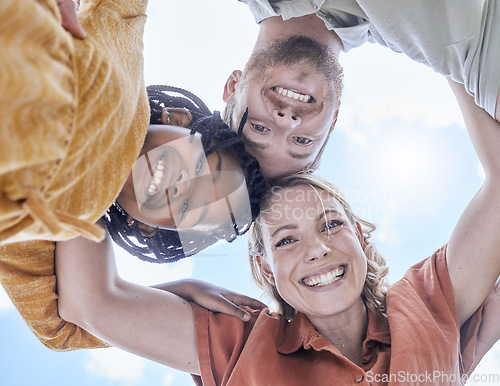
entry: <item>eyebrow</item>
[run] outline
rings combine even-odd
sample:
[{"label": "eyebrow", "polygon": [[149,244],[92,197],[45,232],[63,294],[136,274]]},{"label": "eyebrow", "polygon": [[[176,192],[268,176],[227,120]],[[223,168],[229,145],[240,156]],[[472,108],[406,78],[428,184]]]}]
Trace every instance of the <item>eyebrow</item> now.
[{"label": "eyebrow", "polygon": [[219,174],[219,176],[222,168],[222,158],[219,151],[218,150],[214,153],[216,153],[218,158],[218,162],[216,166],[216,172],[220,173]]},{"label": "eyebrow", "polygon": [[280,231],[290,229],[296,229],[297,227],[296,225],[290,224],[289,225],[285,225],[278,228],[271,234],[271,237],[273,237]]},{"label": "eyebrow", "polygon": [[[264,150],[268,148],[270,146],[267,144],[265,144],[253,141],[246,136],[242,134],[243,142],[244,140],[245,145],[252,146],[259,149]],[[308,153],[302,154],[290,151],[288,151],[288,155],[296,159],[305,159],[310,157],[315,153]]]},{"label": "eyebrow", "polygon": [[218,201],[219,199],[217,184],[218,180],[221,178],[222,172],[221,174],[222,164],[222,158],[218,150],[215,152],[218,158],[218,161],[215,169],[215,173],[211,173],[213,186],[215,195],[215,200]]},{"label": "eyebrow", "polygon": [[328,208],[330,209],[326,209],[317,215],[316,221],[319,221],[323,219],[327,214],[332,213],[332,212],[338,214],[336,215],[342,216],[342,214],[339,210],[332,208]]},{"label": "eyebrow", "polygon": [[256,142],[250,139],[245,135],[242,132],[242,138],[246,146],[247,145],[252,146],[263,150],[268,148],[269,146],[268,144],[264,144],[262,143]]},{"label": "eyebrow", "polygon": [[292,158],[299,159],[304,159],[308,158],[314,154],[312,152],[310,153],[301,154],[289,151],[288,153]]},{"label": "eyebrow", "polygon": [[[317,215],[319,216],[316,217],[316,221],[319,221],[324,218],[325,215],[332,212],[337,214],[341,216],[342,214],[339,210],[332,208],[328,209],[326,209]],[[287,224],[276,229],[271,235],[271,237],[274,237],[279,231],[291,229],[297,229],[297,226],[293,224]]]}]

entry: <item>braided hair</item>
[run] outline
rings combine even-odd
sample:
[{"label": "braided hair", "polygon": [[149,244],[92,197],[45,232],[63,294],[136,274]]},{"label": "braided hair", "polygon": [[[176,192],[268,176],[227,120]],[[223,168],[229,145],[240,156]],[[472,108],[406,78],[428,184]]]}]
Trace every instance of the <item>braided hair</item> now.
[{"label": "braided hair", "polygon": [[[201,141],[207,157],[216,150],[225,149],[239,162],[244,174],[249,199],[252,222],[259,215],[261,196],[266,187],[266,182],[260,171],[258,162],[255,158],[245,151],[241,137],[241,133],[246,117],[246,113],[237,132],[231,130],[221,118],[219,112],[212,113],[200,98],[186,90],[175,87],[159,85],[147,86],[150,109],[150,124],[162,124],[161,119],[162,109],[166,107],[184,108],[190,112],[193,117],[191,128],[191,135],[197,132],[201,133]],[[221,226],[210,233],[192,230],[179,230],[157,229],[152,236],[143,234],[139,228],[138,224],[130,221],[130,217],[116,200],[104,216],[107,229],[115,243],[131,254],[143,260],[158,263],[174,262],[185,257],[193,255],[221,240],[234,241],[237,235],[242,235],[248,230],[251,224],[236,225],[233,217],[233,224],[229,226]]]}]

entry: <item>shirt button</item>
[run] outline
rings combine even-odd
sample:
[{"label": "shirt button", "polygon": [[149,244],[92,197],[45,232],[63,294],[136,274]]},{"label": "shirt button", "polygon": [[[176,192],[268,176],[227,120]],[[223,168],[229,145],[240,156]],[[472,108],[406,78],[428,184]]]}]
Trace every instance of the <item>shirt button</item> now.
[{"label": "shirt button", "polygon": [[356,378],[355,383],[360,383],[363,379],[364,378],[363,375],[360,375]]},{"label": "shirt button", "polygon": [[313,9],[317,10],[318,9],[318,5],[316,3],[312,2],[312,5]]}]

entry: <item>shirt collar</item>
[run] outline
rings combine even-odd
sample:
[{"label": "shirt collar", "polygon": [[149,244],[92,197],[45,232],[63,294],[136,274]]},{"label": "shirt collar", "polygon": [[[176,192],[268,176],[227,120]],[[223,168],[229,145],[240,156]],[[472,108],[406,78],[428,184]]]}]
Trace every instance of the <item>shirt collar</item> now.
[{"label": "shirt collar", "polygon": [[[311,348],[317,351],[326,350],[333,351],[338,349],[318,332],[306,316],[301,313],[297,313],[293,320],[286,323],[276,342],[276,348],[279,353],[284,354],[291,354],[297,351],[302,347],[307,350]],[[387,345],[391,344],[390,334],[387,319],[371,311],[368,311],[368,319],[367,336],[363,344],[365,347],[369,341],[375,341]]]}]

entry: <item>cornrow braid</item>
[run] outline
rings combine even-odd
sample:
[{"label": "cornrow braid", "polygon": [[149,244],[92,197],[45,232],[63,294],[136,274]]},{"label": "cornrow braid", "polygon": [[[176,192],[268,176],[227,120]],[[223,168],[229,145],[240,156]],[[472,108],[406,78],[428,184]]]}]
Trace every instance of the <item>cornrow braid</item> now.
[{"label": "cornrow braid", "polygon": [[161,117],[162,109],[166,107],[184,108],[192,114],[194,122],[212,113],[202,100],[194,94],[181,88],[170,86],[158,85],[147,86],[148,97],[150,106],[150,124],[162,124]]},{"label": "cornrow braid", "polygon": [[[239,135],[228,127],[221,118],[219,112],[212,113],[200,98],[188,91],[180,88],[160,85],[147,86],[151,114],[150,115],[150,124],[161,124],[161,113],[163,108],[168,107],[183,108],[189,111],[193,117],[191,128],[191,135],[197,132],[201,133],[201,141],[207,157],[216,150],[224,149],[228,152],[239,162],[244,174],[249,198],[252,223],[258,215],[260,210],[261,195],[268,186],[260,171],[258,162],[255,158],[245,151],[243,143]],[[173,230],[157,229],[153,236],[144,236],[137,224],[130,221],[130,217],[116,201],[108,210],[104,218],[108,230],[114,242],[136,257],[146,261],[158,263],[174,262],[185,257],[193,255],[222,239],[231,242],[239,235],[244,234],[250,227],[250,223],[239,227],[235,222],[229,227],[220,226],[209,234],[193,230],[181,231]]]}]

